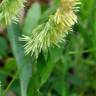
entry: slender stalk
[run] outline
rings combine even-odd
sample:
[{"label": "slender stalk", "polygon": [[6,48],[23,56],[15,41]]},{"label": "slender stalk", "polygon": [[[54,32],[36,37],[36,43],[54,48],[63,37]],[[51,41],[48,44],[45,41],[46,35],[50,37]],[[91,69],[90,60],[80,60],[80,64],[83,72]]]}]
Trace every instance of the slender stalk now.
[{"label": "slender stalk", "polygon": [[6,95],[9,89],[15,80],[17,76],[18,72],[14,75],[14,76],[10,83],[9,83],[7,87],[3,93],[3,96],[7,96]]}]

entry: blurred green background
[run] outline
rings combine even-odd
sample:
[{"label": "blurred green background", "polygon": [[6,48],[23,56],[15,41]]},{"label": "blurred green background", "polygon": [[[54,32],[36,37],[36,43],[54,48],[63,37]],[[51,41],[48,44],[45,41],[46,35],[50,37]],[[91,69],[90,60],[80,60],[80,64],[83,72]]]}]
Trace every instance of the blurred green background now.
[{"label": "blurred green background", "polygon": [[45,53],[41,53],[37,61],[34,57],[29,56],[25,56],[22,42],[20,42],[18,38],[23,34],[27,34],[28,36],[32,30],[34,28],[40,24],[48,20],[48,16],[55,13],[56,9],[57,9],[60,2],[60,0],[36,0],[39,2],[38,3],[33,0],[28,0],[26,6],[25,4],[25,8],[21,11],[21,14],[19,18],[20,22],[16,24],[10,24],[6,29],[0,28],[0,96],[96,96],[96,0],[81,0],[82,4],[80,6],[80,12],[77,13],[78,17],[78,23],[73,27],[74,31],[75,32],[70,32],[66,39],[66,40],[65,44],[60,45],[63,47],[59,48],[50,48],[48,53],[44,54]]}]

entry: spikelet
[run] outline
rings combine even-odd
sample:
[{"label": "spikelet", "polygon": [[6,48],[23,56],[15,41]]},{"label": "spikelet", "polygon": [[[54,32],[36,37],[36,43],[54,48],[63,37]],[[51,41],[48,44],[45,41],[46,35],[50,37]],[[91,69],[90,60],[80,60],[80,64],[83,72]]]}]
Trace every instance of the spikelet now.
[{"label": "spikelet", "polygon": [[26,44],[24,46],[26,55],[27,54],[31,53],[31,55],[33,55],[37,58],[39,54],[41,51],[41,50],[45,51],[46,50],[51,46],[55,46],[53,45],[59,46],[60,42],[64,42],[65,40],[65,38],[68,33],[68,31],[72,30],[72,26],[76,23],[77,23],[77,16],[75,14],[76,10],[77,12],[79,7],[77,7],[79,3],[80,4],[79,0],[62,0],[61,2],[61,6],[59,7],[54,15],[49,16],[49,20],[45,23],[40,25],[35,29],[32,32],[30,36],[24,36],[24,34],[21,38],[20,37],[21,41],[25,41]]},{"label": "spikelet", "polygon": [[26,0],[3,0],[0,4],[0,25],[3,26],[7,25],[8,24],[12,21],[14,20],[15,21],[19,20],[17,18],[17,16],[20,11],[23,6],[24,8],[24,5],[23,5],[25,1]]}]

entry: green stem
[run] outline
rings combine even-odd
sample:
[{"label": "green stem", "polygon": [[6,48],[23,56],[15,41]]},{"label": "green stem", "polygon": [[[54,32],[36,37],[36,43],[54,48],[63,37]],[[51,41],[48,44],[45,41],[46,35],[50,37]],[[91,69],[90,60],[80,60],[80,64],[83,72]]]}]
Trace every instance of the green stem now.
[{"label": "green stem", "polygon": [[6,95],[9,89],[15,80],[17,76],[18,72],[14,75],[14,76],[10,83],[9,83],[7,87],[3,93],[3,96],[7,96]]}]

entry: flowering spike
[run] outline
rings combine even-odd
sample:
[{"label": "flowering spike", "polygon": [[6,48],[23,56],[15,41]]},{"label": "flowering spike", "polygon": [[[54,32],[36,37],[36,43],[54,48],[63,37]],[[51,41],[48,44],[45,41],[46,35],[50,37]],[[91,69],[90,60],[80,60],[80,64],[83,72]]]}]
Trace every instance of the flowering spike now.
[{"label": "flowering spike", "polygon": [[3,0],[0,4],[0,25],[5,25],[9,24],[12,20],[17,21],[18,19],[16,17],[21,9],[21,8],[25,6],[22,4],[26,1],[24,0]]},{"label": "flowering spike", "polygon": [[31,53],[31,55],[35,55],[36,59],[41,51],[42,49],[43,51],[48,49],[48,47],[56,45],[57,46],[59,46],[59,43],[63,42],[66,40],[64,39],[68,33],[68,31],[72,30],[72,26],[76,23],[77,23],[77,16],[75,14],[76,11],[78,11],[78,9],[77,5],[80,4],[79,0],[61,0],[61,6],[59,7],[54,15],[49,16],[49,20],[45,23],[40,25],[35,29],[32,32],[30,36],[24,36],[24,34],[21,38],[20,37],[21,41],[25,41],[27,43],[24,45],[25,51],[26,55],[27,54]]}]

